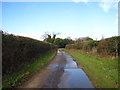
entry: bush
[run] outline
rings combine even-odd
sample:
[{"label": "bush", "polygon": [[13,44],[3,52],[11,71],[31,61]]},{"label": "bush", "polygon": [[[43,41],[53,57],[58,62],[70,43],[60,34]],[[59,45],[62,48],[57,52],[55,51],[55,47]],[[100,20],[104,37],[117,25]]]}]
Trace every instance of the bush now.
[{"label": "bush", "polygon": [[96,48],[99,42],[100,41],[90,40],[88,41],[81,41],[77,42],[74,44],[70,44],[66,46],[66,48],[71,49],[77,49],[87,51],[87,52],[93,50],[91,49]]},{"label": "bush", "polygon": [[16,36],[11,34],[3,33],[2,31],[2,60],[3,58],[2,63],[3,67],[2,65],[3,71],[2,69],[3,74],[7,74],[11,73],[16,72],[22,69],[22,67],[23,67],[28,63],[30,63],[34,61],[36,57],[41,56],[51,50],[55,49],[57,47],[51,44],[36,40],[31,38],[19,36]]},{"label": "bush", "polygon": [[118,36],[119,37],[114,37],[108,38],[101,40],[99,44],[98,45],[97,50],[99,54],[109,55],[114,56],[118,55],[119,53],[120,41],[120,37]]},{"label": "bush", "polygon": [[115,36],[117,37],[114,37],[103,39],[99,41],[91,40],[82,41],[80,40],[73,44],[70,44],[65,47],[68,49],[77,49],[82,50],[86,52],[89,52],[96,53],[103,56],[109,55],[112,56],[119,56],[120,52],[120,36]]}]

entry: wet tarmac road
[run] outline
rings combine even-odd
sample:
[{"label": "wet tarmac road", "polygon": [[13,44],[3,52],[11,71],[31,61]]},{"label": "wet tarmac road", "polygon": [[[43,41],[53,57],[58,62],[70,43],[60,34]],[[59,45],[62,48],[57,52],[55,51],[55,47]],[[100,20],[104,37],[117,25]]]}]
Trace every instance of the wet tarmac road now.
[{"label": "wet tarmac road", "polygon": [[32,77],[30,81],[27,82],[21,87],[26,88],[94,88],[94,87],[90,81],[88,77],[82,69],[83,68],[80,68],[70,55],[61,50],[58,50],[57,54],[53,60],[41,71],[41,70],[34,76]]}]

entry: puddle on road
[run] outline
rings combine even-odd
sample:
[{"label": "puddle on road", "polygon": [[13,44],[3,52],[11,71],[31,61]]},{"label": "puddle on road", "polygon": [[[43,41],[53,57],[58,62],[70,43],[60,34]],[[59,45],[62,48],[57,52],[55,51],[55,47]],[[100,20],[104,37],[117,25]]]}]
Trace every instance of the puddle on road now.
[{"label": "puddle on road", "polygon": [[64,67],[68,68],[72,67],[76,68],[77,66],[77,64],[70,55],[66,54],[64,54],[66,58],[66,66]]},{"label": "puddle on road", "polygon": [[94,88],[94,87],[85,73],[80,67],[79,69],[77,63],[73,60],[72,56],[68,55],[70,54],[64,53],[57,53],[58,56],[63,55],[65,56],[66,63],[64,64],[59,64],[61,63],[55,64],[49,64],[48,68],[49,67],[55,67],[50,69],[55,70],[60,69],[61,66],[63,71],[61,77],[60,75],[60,80],[58,84],[58,88]]},{"label": "puddle on road", "polygon": [[65,67],[66,64],[49,64],[48,67]]},{"label": "puddle on road", "polygon": [[64,69],[64,72],[61,78],[61,80],[59,84],[58,85],[59,88],[94,88],[92,84],[89,80],[87,76],[82,69]]},{"label": "puddle on road", "polygon": [[48,67],[58,67],[60,65],[58,64],[49,64]]},{"label": "puddle on road", "polygon": [[63,55],[63,53],[57,53],[58,57],[59,56]]},{"label": "puddle on road", "polygon": [[78,68],[76,67],[78,67],[77,63],[73,60],[72,56],[70,56],[70,55],[66,53],[64,54],[66,58],[66,66],[64,68],[64,72],[61,77],[61,80],[58,85],[59,88],[94,88],[94,87],[85,73],[82,69]]}]

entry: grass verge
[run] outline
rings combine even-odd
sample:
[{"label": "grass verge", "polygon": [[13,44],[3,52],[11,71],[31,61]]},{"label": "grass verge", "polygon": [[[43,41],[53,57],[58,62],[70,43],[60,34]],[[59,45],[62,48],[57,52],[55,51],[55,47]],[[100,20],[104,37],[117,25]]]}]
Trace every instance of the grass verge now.
[{"label": "grass verge", "polygon": [[84,70],[89,77],[91,81],[96,88],[118,88],[118,59],[110,60],[112,59],[104,59],[96,56],[90,55],[84,54],[86,53],[82,53],[79,51],[74,50],[62,49],[64,50],[76,59],[78,63],[82,66]]},{"label": "grass verge", "polygon": [[48,53],[42,57],[37,60],[33,63],[26,65],[27,66],[23,68],[23,70],[16,72],[18,73],[14,73],[7,75],[3,76],[2,79],[3,79],[2,84],[2,88],[10,88],[14,87],[18,85],[20,85],[22,79],[25,78],[30,74],[40,69],[41,68],[49,61],[54,57],[56,53],[55,54],[55,50],[53,51],[52,51]]}]

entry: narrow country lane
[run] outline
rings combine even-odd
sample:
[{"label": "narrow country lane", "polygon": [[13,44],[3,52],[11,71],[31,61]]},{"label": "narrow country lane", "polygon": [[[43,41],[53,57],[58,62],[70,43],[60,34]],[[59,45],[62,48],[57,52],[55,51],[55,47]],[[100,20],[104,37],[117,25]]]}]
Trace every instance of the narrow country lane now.
[{"label": "narrow country lane", "polygon": [[77,65],[77,64],[70,55],[61,50],[58,50],[56,55],[54,59],[45,67],[41,70],[39,71],[35,74],[27,81],[24,83],[23,84],[23,85],[19,87],[22,88],[94,88],[94,87],[85,73],[80,66]]}]

